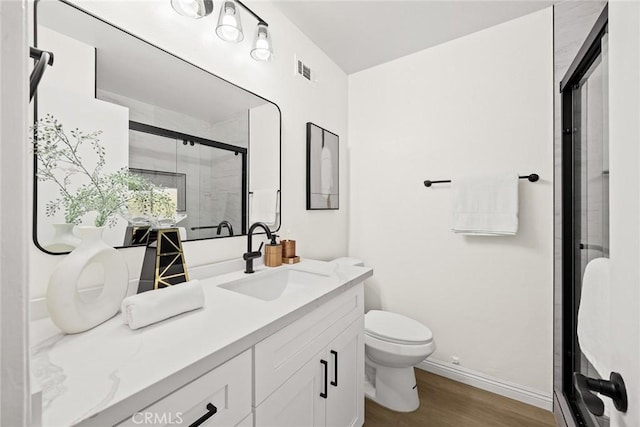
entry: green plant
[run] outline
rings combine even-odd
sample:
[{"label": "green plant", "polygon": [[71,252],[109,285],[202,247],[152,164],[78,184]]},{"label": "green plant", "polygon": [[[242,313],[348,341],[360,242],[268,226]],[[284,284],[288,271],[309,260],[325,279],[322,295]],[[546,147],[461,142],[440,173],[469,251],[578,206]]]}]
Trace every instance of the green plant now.
[{"label": "green plant", "polygon": [[[52,181],[59,187],[60,197],[53,199],[46,204],[46,215],[51,216],[60,210],[64,208],[65,222],[78,224],[81,217],[88,211],[83,199],[70,190],[72,183],[71,177],[80,173],[88,177],[94,182],[96,182],[105,163],[105,150],[99,143],[98,136],[102,133],[98,131],[87,134],[76,129],[70,132],[72,138],[68,137],[60,123],[49,114],[36,123],[32,128],[33,133],[32,142],[37,161],[36,177],[40,181]],[[96,156],[93,170],[87,170],[80,154],[80,148],[90,144]]]},{"label": "green plant", "polygon": [[[122,215],[132,201],[143,201],[150,214],[168,217],[176,210],[168,194],[145,178],[130,172],[127,167],[111,173],[103,173],[106,149],[100,144],[99,136],[101,131],[86,133],[77,129],[70,131],[71,139],[67,136],[62,125],[50,114],[33,125],[33,134],[32,141],[37,161],[36,178],[41,181],[52,181],[59,187],[60,196],[46,203],[46,215],[51,216],[64,208],[65,222],[78,224],[85,213],[96,211],[95,226],[113,226],[117,221],[116,215]],[[85,145],[90,145],[95,158],[90,162],[95,166],[87,167],[80,151]],[[76,174],[88,178],[85,183],[80,185],[75,191],[71,190],[73,178]]]}]

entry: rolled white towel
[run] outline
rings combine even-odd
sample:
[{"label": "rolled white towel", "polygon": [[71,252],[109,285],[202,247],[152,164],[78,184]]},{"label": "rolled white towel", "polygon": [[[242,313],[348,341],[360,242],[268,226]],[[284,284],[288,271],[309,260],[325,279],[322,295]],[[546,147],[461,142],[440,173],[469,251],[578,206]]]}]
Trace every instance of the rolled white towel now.
[{"label": "rolled white towel", "polygon": [[125,298],[122,302],[121,309],[124,323],[129,325],[130,329],[137,329],[158,322],[185,312],[194,310],[204,306],[204,292],[198,280],[193,280],[185,283],[142,293]]}]

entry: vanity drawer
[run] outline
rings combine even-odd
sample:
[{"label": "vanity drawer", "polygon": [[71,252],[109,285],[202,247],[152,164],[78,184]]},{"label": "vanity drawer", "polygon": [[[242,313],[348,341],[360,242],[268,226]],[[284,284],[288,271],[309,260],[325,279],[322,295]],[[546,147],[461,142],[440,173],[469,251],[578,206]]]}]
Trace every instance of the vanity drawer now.
[{"label": "vanity drawer", "polygon": [[205,414],[216,412],[200,425],[205,426],[234,426],[244,421],[247,416],[251,414],[251,350],[247,350],[219,367],[200,377],[148,407],[138,412],[118,426],[160,425],[171,426],[180,425],[189,426]]},{"label": "vanity drawer", "polygon": [[363,284],[361,283],[284,328],[254,346],[254,362],[255,366],[254,387],[255,397],[254,404],[256,408],[274,391],[309,361],[330,342],[344,329],[364,313],[364,297]]}]

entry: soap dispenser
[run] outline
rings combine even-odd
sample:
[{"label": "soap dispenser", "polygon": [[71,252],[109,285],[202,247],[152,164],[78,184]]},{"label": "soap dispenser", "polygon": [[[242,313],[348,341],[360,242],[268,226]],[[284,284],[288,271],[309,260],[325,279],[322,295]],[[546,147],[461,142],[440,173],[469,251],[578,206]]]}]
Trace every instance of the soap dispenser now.
[{"label": "soap dispenser", "polygon": [[275,240],[279,237],[275,234],[272,234],[271,243],[265,245],[264,260],[265,266],[270,267],[276,267],[282,265],[282,245]]}]

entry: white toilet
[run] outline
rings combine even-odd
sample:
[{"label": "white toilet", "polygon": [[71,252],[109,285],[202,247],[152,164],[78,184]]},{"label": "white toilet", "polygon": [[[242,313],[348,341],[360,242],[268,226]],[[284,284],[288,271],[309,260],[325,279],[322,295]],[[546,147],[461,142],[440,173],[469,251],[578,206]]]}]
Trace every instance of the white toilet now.
[{"label": "white toilet", "polygon": [[[419,406],[419,401],[414,370],[414,366],[425,359],[435,351],[435,344],[432,333],[427,327],[417,321],[396,313],[371,309],[365,316],[365,393],[366,397],[390,409],[401,412],[408,412],[416,410]],[[339,264],[364,265],[362,261],[351,258],[340,258],[333,261]]]},{"label": "white toilet", "polygon": [[365,396],[390,409],[402,412],[410,412],[419,408],[419,401],[414,370],[414,366],[421,362],[435,351],[435,344],[432,333],[426,326],[414,320],[396,313],[376,310],[371,310],[365,316]]}]

